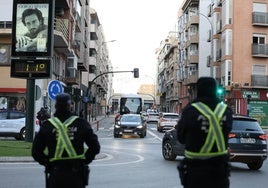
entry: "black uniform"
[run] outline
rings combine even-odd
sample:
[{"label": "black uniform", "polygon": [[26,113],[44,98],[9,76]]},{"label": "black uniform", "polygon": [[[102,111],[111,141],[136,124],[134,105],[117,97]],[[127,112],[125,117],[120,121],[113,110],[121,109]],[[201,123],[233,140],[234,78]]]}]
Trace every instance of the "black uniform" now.
[{"label": "black uniform", "polygon": [[[57,142],[57,132],[56,128],[52,125],[50,121],[45,121],[43,125],[40,129],[34,140],[32,150],[32,155],[34,159],[42,165],[46,166],[49,173],[48,181],[47,183],[49,188],[85,188],[84,170],[86,170],[87,165],[92,162],[95,157],[100,151],[100,145],[98,141],[97,135],[94,134],[89,124],[86,120],[81,118],[76,118],[72,124],[68,126],[68,135],[75,150],[78,156],[84,153],[84,142],[88,147],[85,153],[85,159],[73,159],[50,161],[54,156],[56,148]],[[66,100],[66,94],[61,94],[62,96],[57,97],[59,98],[58,103],[56,100],[56,111],[53,117],[57,117],[62,123],[67,119],[73,115],[69,109],[64,108],[64,104]],[[63,151],[63,157],[68,156],[66,151]],[[45,151],[46,147],[48,148],[48,155]]]},{"label": "black uniform", "polygon": [[[206,139],[208,131],[208,120],[204,120],[204,118],[201,118],[201,114],[196,108],[191,105],[192,103],[201,102],[205,104],[213,111],[217,105],[220,101],[216,96],[216,83],[214,79],[207,77],[203,77],[198,80],[197,85],[197,97],[194,101],[190,103],[184,108],[182,112],[181,117],[176,127],[179,142],[185,145],[185,150],[195,152],[199,152],[203,145]],[[229,169],[228,160],[229,160],[228,154],[220,155],[220,156],[203,159],[193,159],[185,158],[178,167],[183,171],[183,177],[180,178],[184,180],[184,187],[189,188],[203,187],[210,188],[225,188],[229,187]],[[222,119],[220,123],[221,129],[223,133],[226,148],[227,150],[228,144],[228,135],[232,127],[232,110],[227,107],[225,111]],[[212,148],[212,151],[217,152],[215,143]]]}]

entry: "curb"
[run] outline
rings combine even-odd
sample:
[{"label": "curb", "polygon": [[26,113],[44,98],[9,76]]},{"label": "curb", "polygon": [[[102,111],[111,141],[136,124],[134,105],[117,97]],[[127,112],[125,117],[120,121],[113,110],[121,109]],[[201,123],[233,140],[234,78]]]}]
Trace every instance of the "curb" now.
[{"label": "curb", "polygon": [[[36,162],[32,157],[0,157],[0,163],[11,162]],[[97,155],[96,155],[94,160],[100,160],[105,158],[108,156],[105,154],[101,153]]]}]

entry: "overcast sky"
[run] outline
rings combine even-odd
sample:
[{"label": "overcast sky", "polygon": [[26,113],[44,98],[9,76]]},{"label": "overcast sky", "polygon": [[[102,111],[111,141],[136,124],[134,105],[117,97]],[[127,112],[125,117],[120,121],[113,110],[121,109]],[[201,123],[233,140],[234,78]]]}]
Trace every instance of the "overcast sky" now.
[{"label": "overcast sky", "polygon": [[[107,43],[109,51],[110,58],[115,71],[131,71],[135,68],[140,68],[140,78],[133,78],[133,73],[124,73],[114,74],[114,88],[116,93],[136,93],[141,83],[150,84],[155,84],[156,80],[156,66],[157,62],[155,53],[155,49],[159,47],[162,40],[165,39],[170,31],[175,31],[177,18],[177,12],[183,0],[90,0],[90,7],[94,8],[97,12],[105,33],[106,41],[116,40],[116,42]],[[3,21],[12,19],[12,1],[0,0],[0,17]]]},{"label": "overcast sky", "polygon": [[140,69],[140,79],[134,79],[132,73],[124,73],[114,74],[114,88],[116,93],[136,93],[141,83],[150,84],[155,84],[156,66],[156,60],[155,49],[159,47],[162,40],[165,39],[170,31],[175,31],[177,18],[177,12],[183,0],[91,0],[89,5],[97,11],[100,22],[103,25],[106,41],[116,40],[116,42],[107,43],[109,51],[110,58],[115,71],[120,70],[126,71],[131,70],[136,67]]}]

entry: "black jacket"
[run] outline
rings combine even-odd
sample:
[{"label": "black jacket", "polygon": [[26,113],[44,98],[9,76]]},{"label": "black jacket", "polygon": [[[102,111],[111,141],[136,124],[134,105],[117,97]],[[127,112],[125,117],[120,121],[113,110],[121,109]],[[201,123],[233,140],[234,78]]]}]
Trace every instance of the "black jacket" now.
[{"label": "black jacket", "polygon": [[[185,149],[191,151],[195,152],[199,152],[205,141],[206,140],[207,132],[202,129],[202,121],[197,119],[199,118],[200,113],[195,107],[191,106],[190,102],[183,110],[181,116],[181,117],[176,127],[177,131],[178,139],[180,143],[185,144]],[[221,125],[222,127],[223,132],[226,145],[227,148],[228,146],[228,135],[232,128],[232,111],[228,106],[223,117],[224,117]],[[208,97],[199,97],[195,99],[192,103],[197,102],[202,102],[208,106],[213,112],[216,106],[220,101],[217,97],[210,96]],[[215,146],[214,144],[213,151],[217,151]]]},{"label": "black jacket", "polygon": [[[89,124],[86,120],[81,118],[77,118],[68,128],[68,133],[71,139],[72,144],[78,155],[84,153],[84,144],[86,144],[88,148],[85,154],[86,159],[82,162],[89,164],[95,157],[100,151],[100,146],[97,135],[93,133],[93,131]],[[57,142],[56,137],[56,129],[49,121],[45,121],[43,125],[35,137],[33,144],[32,151],[32,155],[34,159],[42,165],[47,165],[50,159],[54,157],[55,150]],[[54,116],[59,118],[63,123],[67,119],[72,115],[68,110],[64,112],[55,112]],[[64,163],[65,166],[67,162],[71,164],[78,161],[76,160],[62,160],[54,163]],[[48,155],[45,151],[46,146],[48,149]],[[65,151],[64,156],[67,156],[67,153]]]}]

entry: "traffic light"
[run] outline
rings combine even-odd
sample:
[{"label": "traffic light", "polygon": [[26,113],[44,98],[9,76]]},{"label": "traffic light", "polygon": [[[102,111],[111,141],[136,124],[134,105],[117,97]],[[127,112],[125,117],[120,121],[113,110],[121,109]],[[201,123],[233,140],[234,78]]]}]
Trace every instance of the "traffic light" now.
[{"label": "traffic light", "polygon": [[134,68],[133,73],[134,71],[134,78],[139,78],[139,68]]},{"label": "traffic light", "polygon": [[217,96],[218,97],[222,99],[223,99],[223,98],[225,94],[225,88],[221,85],[220,84],[217,88],[216,94]]}]

